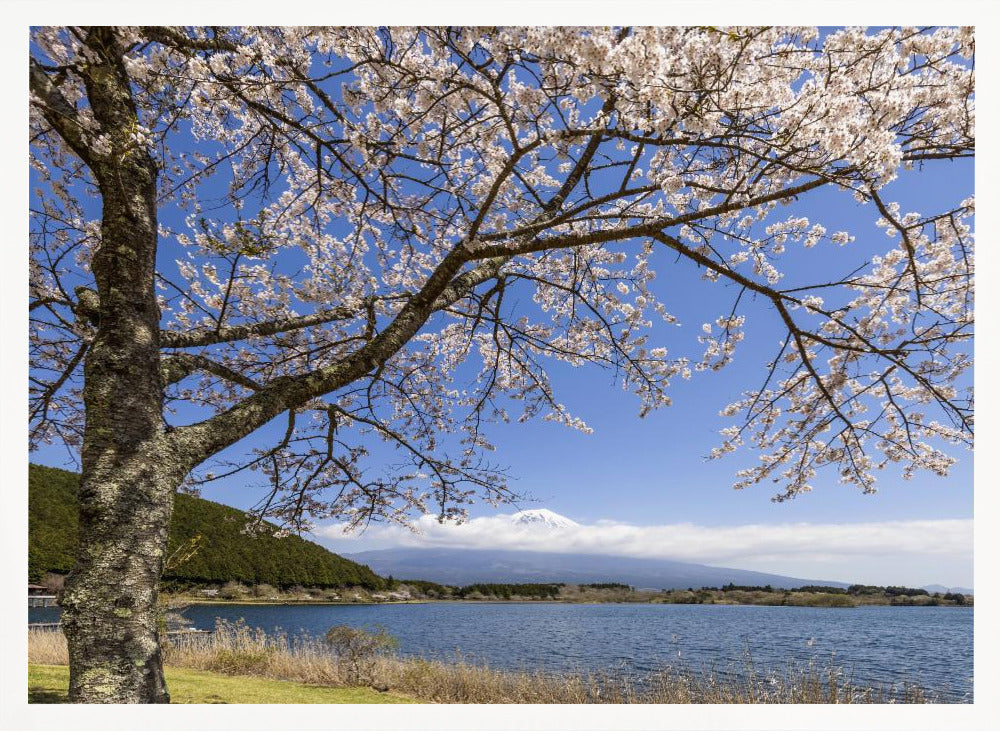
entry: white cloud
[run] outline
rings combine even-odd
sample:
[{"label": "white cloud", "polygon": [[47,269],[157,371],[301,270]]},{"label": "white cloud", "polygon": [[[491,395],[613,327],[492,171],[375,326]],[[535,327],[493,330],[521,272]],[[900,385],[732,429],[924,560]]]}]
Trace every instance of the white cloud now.
[{"label": "white cloud", "polygon": [[341,551],[357,551],[375,547],[399,546],[521,550],[599,554],[669,559],[834,580],[871,583],[933,582],[972,585],[973,520],[969,519],[900,521],[842,524],[793,523],[726,526],[701,526],[688,523],[648,526],[639,526],[606,520],[590,524],[573,524],[557,527],[524,522],[511,514],[475,518],[462,525],[442,524],[429,515],[416,520],[413,531],[397,526],[372,526],[362,537],[345,536],[341,525],[329,525],[315,531]]}]

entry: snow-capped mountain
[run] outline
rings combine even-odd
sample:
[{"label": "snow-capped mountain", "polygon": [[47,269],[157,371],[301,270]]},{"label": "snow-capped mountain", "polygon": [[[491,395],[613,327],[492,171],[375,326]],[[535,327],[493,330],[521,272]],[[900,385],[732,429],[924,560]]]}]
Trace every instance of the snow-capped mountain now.
[{"label": "snow-capped mountain", "polygon": [[640,588],[666,589],[710,586],[719,587],[731,582],[740,585],[771,585],[777,588],[793,588],[809,584],[846,587],[847,583],[810,579],[804,579],[753,571],[725,568],[668,560],[599,555],[551,553],[530,551],[441,548],[393,548],[341,555],[367,565],[378,574],[403,579],[424,579],[445,584],[464,585],[480,582],[520,583],[525,582],[561,582],[570,583],[621,582]]},{"label": "snow-capped mountain", "polygon": [[561,530],[578,528],[579,524],[572,520],[547,509],[541,509],[523,510],[510,516],[511,522],[516,526],[528,528],[532,530],[542,529],[547,530]]}]

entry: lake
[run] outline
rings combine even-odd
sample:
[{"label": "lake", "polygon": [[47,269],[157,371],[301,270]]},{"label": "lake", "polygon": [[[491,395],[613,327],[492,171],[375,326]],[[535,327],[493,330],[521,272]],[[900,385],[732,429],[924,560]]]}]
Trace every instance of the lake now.
[{"label": "lake", "polygon": [[[971,702],[973,686],[973,612],[972,608],[879,606],[844,609],[718,605],[510,603],[448,603],[356,605],[193,605],[183,611],[197,629],[212,629],[217,619],[244,620],[252,627],[321,636],[333,625],[382,626],[398,639],[401,654],[448,660],[460,653],[466,661],[481,662],[498,668],[561,671],[598,671],[622,668],[640,675],[669,666],[712,667],[721,672],[744,666],[748,655],[757,669],[786,669],[791,665],[839,666],[857,685],[914,682],[952,701]],[[59,609],[28,609],[30,622],[56,622]]]}]

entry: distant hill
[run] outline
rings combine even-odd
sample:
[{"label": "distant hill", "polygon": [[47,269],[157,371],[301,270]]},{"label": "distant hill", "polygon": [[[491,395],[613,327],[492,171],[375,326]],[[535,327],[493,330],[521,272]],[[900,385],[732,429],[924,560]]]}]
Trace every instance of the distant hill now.
[{"label": "distant hill", "polygon": [[[251,584],[265,583],[280,587],[297,585],[322,587],[359,586],[374,589],[384,588],[386,582],[368,567],[343,558],[314,543],[295,536],[276,538],[269,536],[251,537],[242,533],[246,515],[239,510],[190,495],[177,494],[171,527],[168,555],[196,536],[201,535],[199,548],[190,559],[165,573],[164,579],[198,583],[219,583],[235,581]],[[76,494],[79,475],[63,470],[36,465],[29,465],[29,580],[38,581],[47,572],[68,573],[74,564],[73,554],[77,536]]]},{"label": "distant hill", "polygon": [[752,571],[714,567],[678,561],[582,554],[568,554],[524,551],[427,548],[393,548],[345,555],[355,560],[363,562],[382,575],[390,575],[400,579],[423,579],[443,584],[460,585],[475,583],[524,583],[549,582],[582,583],[620,582],[639,588],[668,589],[718,587],[731,583],[744,586],[762,586],[770,584],[773,588],[796,588],[809,585],[848,588],[848,583],[797,578]]}]

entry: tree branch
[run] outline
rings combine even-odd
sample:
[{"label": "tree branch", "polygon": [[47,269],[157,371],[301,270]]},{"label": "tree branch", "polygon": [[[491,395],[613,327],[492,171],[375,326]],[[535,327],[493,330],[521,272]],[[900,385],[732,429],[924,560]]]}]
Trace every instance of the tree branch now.
[{"label": "tree branch", "polygon": [[[664,229],[774,201],[792,197],[830,183],[828,179],[818,178],[802,184],[752,198],[748,201],[722,204],[679,216],[665,217],[631,227],[601,230],[583,234],[570,234],[545,238],[535,238],[520,244],[475,245],[472,249],[474,258],[487,258],[499,256],[533,253],[550,249],[575,247],[652,235],[660,232]],[[508,234],[489,236],[494,240],[498,238],[513,239],[538,230],[538,224],[532,224]]]},{"label": "tree branch", "polygon": [[376,298],[367,298],[365,305],[358,309],[346,307],[337,307],[306,315],[270,321],[223,327],[216,330],[185,332],[161,331],[161,348],[185,348],[211,345],[282,333],[342,320],[352,319],[367,306],[371,306]]},{"label": "tree branch", "polygon": [[215,417],[175,430],[172,437],[186,457],[196,464],[222,448],[233,443],[287,409],[298,407],[315,398],[348,385],[385,362],[403,347],[434,312],[445,308],[469,294],[474,287],[497,276],[507,258],[496,258],[456,276],[469,254],[460,245],[444,259],[419,292],[406,303],[389,326],[370,340],[367,344],[335,364],[295,376],[280,377],[261,387],[256,393]]},{"label": "tree branch", "polygon": [[49,124],[80,158],[89,166],[97,159],[86,139],[85,128],[76,109],[69,103],[36,59],[29,58],[29,88],[36,104]]},{"label": "tree branch", "polygon": [[188,376],[197,371],[204,371],[215,375],[254,391],[259,391],[261,386],[251,379],[237,372],[202,355],[182,353],[164,357],[161,361],[161,372],[165,387],[181,381]]}]

